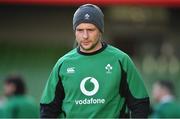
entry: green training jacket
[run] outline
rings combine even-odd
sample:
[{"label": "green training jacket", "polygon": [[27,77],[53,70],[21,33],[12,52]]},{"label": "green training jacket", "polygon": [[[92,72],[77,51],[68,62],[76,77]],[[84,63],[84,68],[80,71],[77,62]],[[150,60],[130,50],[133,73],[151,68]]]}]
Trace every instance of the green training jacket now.
[{"label": "green training jacket", "polygon": [[76,48],[68,53],[64,56],[59,59],[55,65],[50,75],[45,88],[40,102],[41,110],[40,115],[42,118],[49,117],[64,117],[71,118],[75,117],[90,118],[110,118],[125,117],[129,116],[134,117],[147,117],[149,112],[149,98],[141,77],[136,68],[134,64],[127,54],[116,48],[112,46],[102,42],[102,48],[92,53],[85,53],[80,51],[80,48]]},{"label": "green training jacket", "polygon": [[174,100],[170,101],[164,103],[160,103],[156,105],[153,111],[154,111],[151,116],[151,118],[180,118],[180,106],[179,102],[178,102]]},{"label": "green training jacket", "polygon": [[8,99],[2,106],[0,110],[1,110],[0,118],[35,118],[39,117],[39,113],[38,106],[35,102],[34,99],[28,96],[22,95],[16,95],[18,96],[13,96],[9,98]]}]

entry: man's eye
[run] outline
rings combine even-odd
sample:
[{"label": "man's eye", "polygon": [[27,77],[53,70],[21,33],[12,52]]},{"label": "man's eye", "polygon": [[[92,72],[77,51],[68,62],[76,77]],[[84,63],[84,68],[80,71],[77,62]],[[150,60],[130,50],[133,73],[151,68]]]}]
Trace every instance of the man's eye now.
[{"label": "man's eye", "polygon": [[96,29],[88,29],[88,31],[94,31]]}]

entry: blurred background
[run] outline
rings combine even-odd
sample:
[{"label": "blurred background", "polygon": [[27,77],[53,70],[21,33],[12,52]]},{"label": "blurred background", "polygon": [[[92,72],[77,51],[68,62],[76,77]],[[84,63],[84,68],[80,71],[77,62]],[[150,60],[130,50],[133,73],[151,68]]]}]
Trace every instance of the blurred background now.
[{"label": "blurred background", "polygon": [[[107,0],[103,1],[93,0],[86,1],[80,0],[36,0],[1,0],[0,3],[0,88],[2,88],[3,80],[8,74],[13,73],[21,74],[25,79],[29,94],[33,96],[38,103],[39,101],[49,75],[54,65],[59,58],[72,49],[75,37],[72,28],[72,18],[75,11],[79,5],[86,3],[93,3],[99,5],[103,10],[105,17],[105,31],[103,37],[105,41],[115,46],[129,54],[135,63],[141,73],[150,95],[151,95],[152,84],[157,80],[162,79],[170,80],[175,83],[177,99],[180,99],[180,95],[178,92],[180,89],[180,31],[180,2],[173,0],[166,1],[158,0],[137,0],[136,2],[131,0],[123,1],[114,0],[114,1]],[[2,89],[0,89],[0,98],[3,94]]]}]

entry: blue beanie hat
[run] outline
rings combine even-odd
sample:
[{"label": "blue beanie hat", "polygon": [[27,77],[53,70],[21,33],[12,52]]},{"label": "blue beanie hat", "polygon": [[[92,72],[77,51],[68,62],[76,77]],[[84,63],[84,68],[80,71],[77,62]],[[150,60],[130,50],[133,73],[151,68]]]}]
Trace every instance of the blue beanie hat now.
[{"label": "blue beanie hat", "polygon": [[73,30],[76,30],[76,27],[81,23],[91,23],[95,25],[103,34],[104,30],[104,15],[100,8],[98,6],[91,4],[86,4],[81,6],[76,10],[75,14],[74,12],[73,21]]}]

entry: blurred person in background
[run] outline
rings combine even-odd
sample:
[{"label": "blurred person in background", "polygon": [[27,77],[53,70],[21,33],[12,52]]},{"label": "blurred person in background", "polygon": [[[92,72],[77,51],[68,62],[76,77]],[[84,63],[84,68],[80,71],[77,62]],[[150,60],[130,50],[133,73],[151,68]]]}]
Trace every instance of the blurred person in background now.
[{"label": "blurred person in background", "polygon": [[38,109],[38,105],[35,103],[34,99],[26,94],[26,86],[24,81],[22,77],[20,76],[15,75],[11,75],[7,77],[4,82],[4,94],[6,99],[4,103],[2,105],[0,111],[1,109],[1,113],[2,111],[1,117],[6,118],[23,118],[38,117],[39,113]]},{"label": "blurred person in background", "polygon": [[79,7],[75,13],[73,19],[73,28],[75,32],[76,40],[78,44],[78,47],[71,51],[61,58],[57,62],[52,71],[48,80],[40,102],[41,110],[40,114],[42,118],[54,118],[58,117],[77,118],[106,118],[131,117],[147,117],[149,112],[149,97],[141,77],[136,68],[134,64],[128,55],[120,50],[112,46],[105,43],[102,39],[102,35],[104,31],[104,16],[101,10],[98,6],[90,4],[86,4]]},{"label": "blurred person in background", "polygon": [[154,99],[156,102],[157,103],[153,109],[151,117],[156,118],[180,118],[180,104],[176,101],[175,96],[175,91],[174,86],[172,82],[168,80],[160,80],[156,82],[155,82],[153,86],[152,94]]}]

